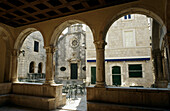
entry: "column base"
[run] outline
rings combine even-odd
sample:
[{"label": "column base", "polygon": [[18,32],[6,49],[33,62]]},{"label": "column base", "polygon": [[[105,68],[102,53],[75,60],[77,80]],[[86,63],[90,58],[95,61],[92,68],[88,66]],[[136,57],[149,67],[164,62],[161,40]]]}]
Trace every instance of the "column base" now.
[{"label": "column base", "polygon": [[170,89],[170,83],[168,83],[168,89]]},{"label": "column base", "polygon": [[96,82],[96,85],[93,87],[101,88],[106,87],[106,83],[104,82]]},{"label": "column base", "polygon": [[168,86],[168,81],[164,80],[160,81],[156,81],[155,84],[156,88],[167,88]]},{"label": "column base", "polygon": [[12,83],[16,83],[19,82],[18,79],[19,78],[12,78]]},{"label": "column base", "polygon": [[53,81],[55,80],[46,80],[44,84],[45,85],[57,84]]}]

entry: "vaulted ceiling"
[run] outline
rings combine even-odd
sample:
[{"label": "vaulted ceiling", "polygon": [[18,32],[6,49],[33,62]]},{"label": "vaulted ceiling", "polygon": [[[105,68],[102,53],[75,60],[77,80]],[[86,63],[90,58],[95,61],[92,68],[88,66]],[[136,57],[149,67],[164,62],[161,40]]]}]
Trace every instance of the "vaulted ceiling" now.
[{"label": "vaulted ceiling", "polygon": [[110,6],[112,6],[126,3],[135,1],[137,0],[1,0],[0,3],[0,22],[6,24],[10,26],[17,27],[25,25],[39,22],[55,18],[57,18],[65,16],[83,12],[91,10],[93,10]]}]

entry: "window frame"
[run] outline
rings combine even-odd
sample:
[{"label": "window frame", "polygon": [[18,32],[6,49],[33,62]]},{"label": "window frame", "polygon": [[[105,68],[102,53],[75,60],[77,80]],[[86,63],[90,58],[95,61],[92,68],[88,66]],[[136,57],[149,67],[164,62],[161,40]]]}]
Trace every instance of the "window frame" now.
[{"label": "window frame", "polygon": [[[39,52],[39,42],[38,41],[34,41],[34,52]],[[37,49],[36,47],[37,45]],[[36,45],[36,43],[37,43],[37,44]]]},{"label": "window frame", "polygon": [[[115,65],[111,67],[111,74],[112,82],[111,80],[113,86],[113,76],[120,76],[120,84],[117,85],[120,86],[122,85],[122,79],[121,75],[122,77],[121,70],[122,69],[121,66]],[[113,74],[113,69],[114,67],[118,67],[120,72],[118,73]]]},{"label": "window frame", "polygon": [[[137,63],[135,64],[128,64],[128,74],[129,78],[144,78],[143,69],[143,64]],[[130,72],[129,67],[131,65],[141,65],[141,76],[130,76]]]}]

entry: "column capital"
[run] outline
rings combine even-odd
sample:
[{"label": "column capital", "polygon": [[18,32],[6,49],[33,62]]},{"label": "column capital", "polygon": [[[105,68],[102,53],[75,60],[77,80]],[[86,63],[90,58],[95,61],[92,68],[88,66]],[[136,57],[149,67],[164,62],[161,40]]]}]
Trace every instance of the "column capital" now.
[{"label": "column capital", "polygon": [[52,53],[56,52],[57,48],[53,46],[48,46],[44,47],[46,49],[46,53]]},{"label": "column capital", "polygon": [[106,40],[100,40],[92,42],[95,44],[96,49],[104,49],[105,45],[106,45],[108,44],[104,41]]}]

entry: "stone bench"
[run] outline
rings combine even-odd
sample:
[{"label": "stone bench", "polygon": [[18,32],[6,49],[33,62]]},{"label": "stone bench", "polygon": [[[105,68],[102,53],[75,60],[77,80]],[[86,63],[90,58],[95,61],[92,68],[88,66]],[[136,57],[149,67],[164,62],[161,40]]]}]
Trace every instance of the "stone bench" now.
[{"label": "stone bench", "polygon": [[[6,89],[6,91],[1,91],[0,96],[0,105],[4,105],[5,104],[10,103],[21,106],[34,108],[46,110],[56,109],[58,107],[66,104],[66,95],[63,95],[62,92],[62,86],[61,84],[47,85],[35,83],[36,84],[30,83],[15,83],[13,84],[1,84],[2,87],[3,85]],[[6,87],[7,85],[9,88]],[[12,87],[9,87],[10,86]]]},{"label": "stone bench", "polygon": [[1,106],[9,102],[10,97],[9,96],[11,92],[12,87],[11,89],[12,86],[11,85],[13,84],[9,83],[0,83],[0,106]]}]

